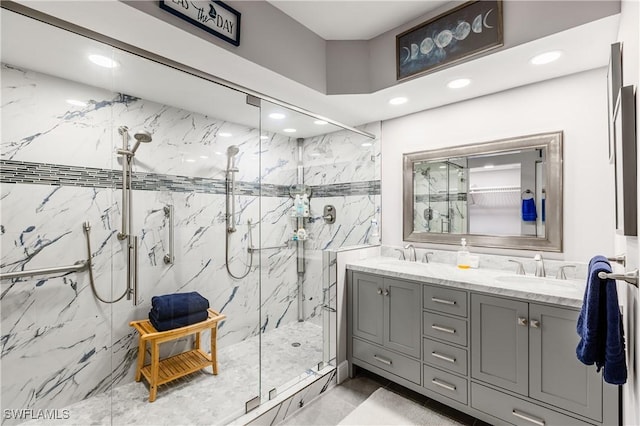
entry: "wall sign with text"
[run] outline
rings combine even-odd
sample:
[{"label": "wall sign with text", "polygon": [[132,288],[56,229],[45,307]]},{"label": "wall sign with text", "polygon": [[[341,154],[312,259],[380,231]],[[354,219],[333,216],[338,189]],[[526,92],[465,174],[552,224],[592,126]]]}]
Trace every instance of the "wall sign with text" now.
[{"label": "wall sign with text", "polygon": [[208,0],[160,0],[159,4],[161,8],[226,41],[236,46],[240,45],[240,28],[241,14],[234,9],[220,1]]}]

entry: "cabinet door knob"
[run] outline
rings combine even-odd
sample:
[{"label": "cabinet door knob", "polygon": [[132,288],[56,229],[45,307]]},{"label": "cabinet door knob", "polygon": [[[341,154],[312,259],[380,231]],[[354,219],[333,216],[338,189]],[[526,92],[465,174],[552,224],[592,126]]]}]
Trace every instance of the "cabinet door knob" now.
[{"label": "cabinet door knob", "polygon": [[383,296],[388,296],[389,294],[389,290],[387,289],[385,289],[383,293],[385,295]]},{"label": "cabinet door knob", "polygon": [[377,294],[380,295],[382,294],[382,289],[378,288],[377,290]]},{"label": "cabinet door knob", "polygon": [[540,321],[538,320],[531,320],[530,323],[530,327],[533,328],[540,328]]},{"label": "cabinet door knob", "polygon": [[528,322],[527,318],[523,317],[518,317],[517,322],[518,325],[521,326],[527,326]]}]

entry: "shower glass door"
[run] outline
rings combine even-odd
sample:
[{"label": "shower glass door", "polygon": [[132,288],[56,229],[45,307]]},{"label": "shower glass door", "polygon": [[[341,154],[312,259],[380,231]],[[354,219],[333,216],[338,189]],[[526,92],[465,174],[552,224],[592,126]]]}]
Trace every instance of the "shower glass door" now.
[{"label": "shower glass door", "polygon": [[364,243],[370,223],[376,212],[376,198],[370,190],[374,185],[376,165],[375,147],[370,138],[291,109],[263,100],[261,106],[261,220],[259,256],[261,260],[261,396],[263,401],[273,398],[303,380],[316,378],[335,367],[336,346],[335,317],[336,308],[335,287],[331,288],[323,269],[323,250]]},{"label": "shower glass door", "polygon": [[[17,424],[33,418],[63,420],[65,424],[225,424],[242,415],[260,393],[260,258],[248,250],[260,240],[260,108],[247,101],[247,95],[153,61],[85,37],[2,9],[2,152],[2,273],[66,265],[88,258],[83,222],[89,222],[93,283],[87,270],[2,280],[2,394],[3,424]],[[147,379],[136,382],[139,336],[129,322],[148,319],[154,296],[195,292],[207,299],[210,308],[226,316],[217,326],[217,375],[208,367],[159,386],[155,401],[150,403]],[[191,335],[160,344],[161,361],[191,350],[198,341]],[[101,68],[88,60],[87,53],[100,54],[112,61],[113,68]],[[198,339],[204,353],[212,350],[208,330]],[[32,52],[56,51],[55,60]],[[110,302],[125,293],[129,294],[111,304],[99,301],[95,294]],[[165,319],[175,325],[187,320],[173,317]],[[123,172],[123,161],[129,161],[132,170]],[[144,365],[150,364],[150,355],[144,355]],[[236,207],[227,215],[230,202]]]}]

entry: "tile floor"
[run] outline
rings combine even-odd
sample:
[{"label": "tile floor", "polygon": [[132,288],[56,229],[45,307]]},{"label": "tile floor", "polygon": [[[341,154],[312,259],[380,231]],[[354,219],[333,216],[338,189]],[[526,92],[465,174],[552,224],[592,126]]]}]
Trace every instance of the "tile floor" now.
[{"label": "tile floor", "polygon": [[359,405],[363,402],[376,390],[381,387],[401,395],[438,413],[465,425],[474,426],[489,426],[487,423],[435,401],[365,370],[358,369],[357,376],[325,392],[279,424],[283,426],[293,426],[336,425]]},{"label": "tile floor", "polygon": [[[282,389],[303,377],[314,374],[312,370],[322,359],[322,328],[310,322],[294,322],[228,347],[218,347],[219,374],[213,377],[210,367],[159,387],[156,402],[148,402],[149,389],[146,381],[129,383],[115,388],[111,391],[89,398],[67,407],[71,416],[64,421],[64,426],[109,425],[140,425],[149,426],[170,425],[224,425],[244,414],[245,402],[258,395],[261,384],[266,395],[271,388]],[[24,425],[61,425],[60,420],[31,420]]]}]

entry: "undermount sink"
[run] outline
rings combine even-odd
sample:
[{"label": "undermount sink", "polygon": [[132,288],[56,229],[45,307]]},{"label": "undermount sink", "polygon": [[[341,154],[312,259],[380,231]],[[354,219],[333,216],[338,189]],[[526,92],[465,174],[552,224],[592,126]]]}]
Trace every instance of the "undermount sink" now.
[{"label": "undermount sink", "polygon": [[573,280],[565,280],[546,277],[541,277],[521,275],[509,275],[507,276],[499,276],[495,278],[496,281],[501,283],[529,285],[536,288],[551,286],[568,286],[576,288],[580,286],[580,282]]}]

